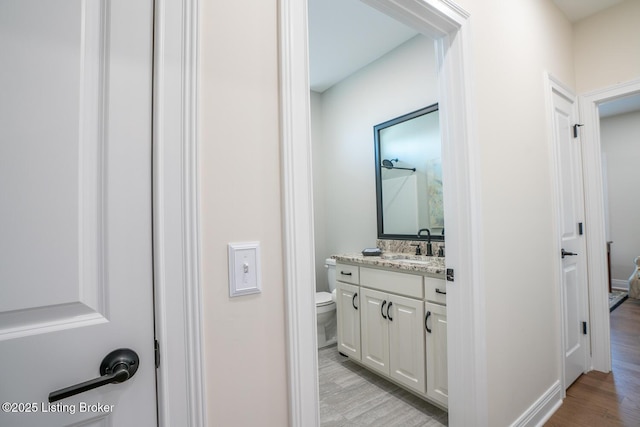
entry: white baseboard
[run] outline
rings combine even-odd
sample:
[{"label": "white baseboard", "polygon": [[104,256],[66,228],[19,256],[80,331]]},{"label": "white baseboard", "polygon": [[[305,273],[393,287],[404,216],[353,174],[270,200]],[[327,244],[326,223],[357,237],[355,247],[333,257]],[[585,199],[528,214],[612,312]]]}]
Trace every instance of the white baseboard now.
[{"label": "white baseboard", "polygon": [[560,381],[558,379],[545,393],[538,398],[536,402],[523,413],[510,427],[541,427],[556,411],[562,405],[562,389]]},{"label": "white baseboard", "polygon": [[628,280],[612,279],[612,289],[627,291],[628,291]]}]

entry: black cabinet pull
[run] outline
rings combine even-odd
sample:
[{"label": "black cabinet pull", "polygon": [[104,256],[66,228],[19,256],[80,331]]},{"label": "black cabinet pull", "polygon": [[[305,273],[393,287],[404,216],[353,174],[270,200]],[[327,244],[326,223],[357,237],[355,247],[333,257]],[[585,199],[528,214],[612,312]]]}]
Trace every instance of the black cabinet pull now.
[{"label": "black cabinet pull", "polygon": [[384,313],[384,308],[387,303],[387,302],[388,301],[384,300],[381,307],[381,314],[384,319],[387,319],[387,317]]},{"label": "black cabinet pull", "polygon": [[393,321],[393,319],[390,314],[390,310],[393,303],[390,301],[387,308],[387,315],[389,320],[392,321]]},{"label": "black cabinet pull", "polygon": [[347,272],[341,271],[341,275],[350,276],[353,274],[351,272]]},{"label": "black cabinet pull", "polygon": [[446,291],[443,291],[438,288],[436,288],[435,291],[436,293],[446,295]]},{"label": "black cabinet pull", "polygon": [[352,298],[352,305],[355,310],[358,310],[358,308],[355,304],[355,300],[358,294],[359,293],[355,292]]},{"label": "black cabinet pull", "polygon": [[427,311],[425,318],[425,328],[428,333],[429,333],[433,332],[429,328],[427,323],[430,316],[431,316],[431,312],[429,311]]}]

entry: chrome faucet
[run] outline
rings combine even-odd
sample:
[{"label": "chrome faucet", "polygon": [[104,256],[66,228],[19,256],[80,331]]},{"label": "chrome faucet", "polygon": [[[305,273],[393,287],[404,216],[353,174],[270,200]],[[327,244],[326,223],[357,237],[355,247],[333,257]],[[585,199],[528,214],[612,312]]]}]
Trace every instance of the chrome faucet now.
[{"label": "chrome faucet", "polygon": [[425,229],[420,229],[417,234],[418,237],[421,237],[421,233],[424,231],[428,232],[427,233],[427,239],[426,252],[426,256],[433,256],[433,253],[431,239],[431,234],[429,229],[427,228],[423,228]]}]

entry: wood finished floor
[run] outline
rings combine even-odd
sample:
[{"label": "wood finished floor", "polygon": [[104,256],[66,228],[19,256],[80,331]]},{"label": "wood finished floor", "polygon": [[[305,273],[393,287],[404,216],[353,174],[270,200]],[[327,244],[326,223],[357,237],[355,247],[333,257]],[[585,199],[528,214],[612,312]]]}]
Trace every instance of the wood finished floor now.
[{"label": "wood finished floor", "polygon": [[446,412],[424,401],[377,375],[370,372],[339,354],[335,346],[319,350],[319,378],[321,426],[326,427],[382,426],[387,427],[439,427],[448,425],[448,416]]},{"label": "wood finished floor", "polygon": [[628,299],[611,313],[612,372],[607,374],[594,371],[581,376],[567,391],[567,396],[560,408],[544,426],[549,427],[611,427],[616,426],[635,427],[640,426],[640,300]]}]

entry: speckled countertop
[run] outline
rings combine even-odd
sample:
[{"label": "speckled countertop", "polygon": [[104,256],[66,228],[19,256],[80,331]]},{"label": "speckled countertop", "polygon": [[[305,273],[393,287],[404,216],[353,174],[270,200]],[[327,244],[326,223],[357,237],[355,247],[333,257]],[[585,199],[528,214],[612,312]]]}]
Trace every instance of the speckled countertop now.
[{"label": "speckled countertop", "polygon": [[361,254],[343,254],[331,256],[337,261],[341,262],[386,268],[404,271],[423,273],[436,277],[444,277],[445,271],[445,257],[439,257],[418,256],[399,252],[383,252],[382,256],[364,256]]}]

